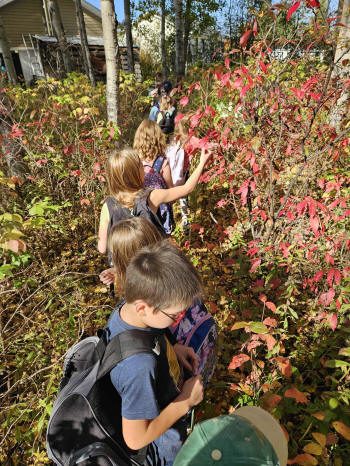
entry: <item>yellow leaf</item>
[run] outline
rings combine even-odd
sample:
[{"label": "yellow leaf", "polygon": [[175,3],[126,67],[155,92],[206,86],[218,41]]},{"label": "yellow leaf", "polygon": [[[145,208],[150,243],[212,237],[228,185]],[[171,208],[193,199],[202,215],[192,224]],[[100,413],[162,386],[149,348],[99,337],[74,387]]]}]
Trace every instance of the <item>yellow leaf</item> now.
[{"label": "yellow leaf", "polygon": [[325,418],[325,414],[323,412],[319,411],[320,412],[317,412],[313,414],[312,415],[312,416],[321,421],[323,421]]},{"label": "yellow leaf", "polygon": [[341,435],[347,440],[350,441],[350,427],[340,421],[336,421],[332,423],[332,425],[337,432]]},{"label": "yellow leaf", "polygon": [[312,442],[308,444],[302,449],[307,453],[312,454],[318,456],[322,454],[322,448],[319,444]]},{"label": "yellow leaf", "polygon": [[322,446],[320,447],[325,447],[326,443],[326,436],[324,434],[317,432],[313,432],[312,435],[317,442]]}]

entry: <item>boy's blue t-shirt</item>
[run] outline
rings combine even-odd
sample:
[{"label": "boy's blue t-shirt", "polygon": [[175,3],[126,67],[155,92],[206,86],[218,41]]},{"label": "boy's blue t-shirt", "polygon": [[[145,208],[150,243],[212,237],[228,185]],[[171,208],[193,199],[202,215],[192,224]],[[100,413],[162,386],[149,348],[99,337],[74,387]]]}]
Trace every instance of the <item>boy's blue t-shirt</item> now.
[{"label": "boy's blue t-shirt", "polygon": [[[112,370],[110,375],[112,383],[122,399],[121,410],[123,417],[130,420],[144,419],[151,420],[157,417],[160,413],[179,393],[179,386],[182,382],[182,377],[175,353],[168,340],[165,349],[166,354],[163,354],[162,363],[158,362],[156,357],[151,354],[142,353],[131,356],[121,362]],[[171,466],[185,439],[187,425],[184,420],[180,420],[171,428],[149,446],[148,459],[144,464],[155,466]],[[111,316],[107,326],[110,333],[110,338],[124,331],[137,328],[128,324],[121,319],[118,306]],[[159,332],[161,336],[165,331],[145,328],[145,332]]]}]

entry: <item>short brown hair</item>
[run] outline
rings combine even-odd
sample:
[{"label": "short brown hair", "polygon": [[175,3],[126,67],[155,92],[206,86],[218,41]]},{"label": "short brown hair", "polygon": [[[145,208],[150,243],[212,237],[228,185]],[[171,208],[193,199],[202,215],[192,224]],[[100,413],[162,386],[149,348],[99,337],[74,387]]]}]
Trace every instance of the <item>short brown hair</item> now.
[{"label": "short brown hair", "polygon": [[135,198],[143,188],[144,178],[143,173],[143,165],[137,153],[131,148],[127,147],[121,150],[113,150],[110,155],[107,162],[106,167],[107,182],[110,195],[114,197],[123,205],[127,207],[132,207],[134,203]]},{"label": "short brown hair", "polygon": [[146,160],[153,161],[159,156],[164,154],[166,147],[166,138],[160,128],[158,124],[151,120],[145,119],[141,123],[137,129],[135,134],[133,147],[137,152],[139,156],[142,160]]},{"label": "short brown hair", "polygon": [[142,247],[153,245],[164,238],[158,229],[148,220],[142,217],[133,217],[128,219],[122,220],[113,226],[110,233],[108,241],[108,249],[111,251],[113,264],[116,274],[116,287],[123,295],[124,289],[125,277],[126,269],[131,260]]},{"label": "short brown hair", "polygon": [[139,299],[145,301],[148,305],[153,307],[157,310],[165,309],[175,305],[182,305],[185,309],[192,304],[195,299],[201,296],[202,289],[199,276],[192,264],[180,249],[171,244],[166,239],[151,246],[142,248],[133,258],[128,266],[126,271],[125,288],[125,298],[127,303],[132,303]]}]

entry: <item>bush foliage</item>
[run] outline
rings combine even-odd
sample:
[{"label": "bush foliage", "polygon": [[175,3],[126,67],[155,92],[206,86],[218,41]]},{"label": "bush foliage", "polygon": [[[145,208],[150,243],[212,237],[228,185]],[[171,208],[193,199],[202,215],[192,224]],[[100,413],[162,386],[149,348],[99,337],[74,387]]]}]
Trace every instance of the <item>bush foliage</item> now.
[{"label": "bush foliage", "polygon": [[[175,235],[201,272],[206,285],[208,306],[217,318],[220,331],[218,369],[196,417],[201,418],[229,412],[242,404],[261,405],[279,419],[288,437],[290,464],[347,465],[350,435],[349,262],[349,114],[345,114],[339,129],[330,124],[341,93],[350,86],[350,81],[335,74],[333,63],[314,59],[305,52],[308,41],[325,50],[325,56],[331,56],[332,23],[316,28],[311,20],[301,41],[288,39],[289,56],[281,62],[273,56],[274,41],[262,15],[243,33],[240,50],[229,51],[223,63],[205,70],[193,69],[179,105],[178,119],[187,118],[190,128],[189,152],[216,144],[219,150],[191,201],[192,223],[189,237],[178,230]],[[122,78],[120,127],[105,123],[104,86],[92,89],[84,77],[73,74],[62,81],[47,80],[30,89],[9,88],[5,91],[12,104],[7,138],[21,146],[28,174],[20,177],[9,174],[4,153],[0,178],[3,211],[0,217],[0,246],[4,252],[0,273],[4,306],[1,315],[1,425],[3,432],[0,451],[1,464],[48,464],[44,444],[44,434],[53,398],[57,390],[64,353],[71,344],[104,324],[114,304],[97,278],[104,265],[95,248],[98,215],[105,185],[103,166],[106,151],[118,142],[129,142],[150,101],[144,94],[148,83],[139,84],[127,75]]]}]

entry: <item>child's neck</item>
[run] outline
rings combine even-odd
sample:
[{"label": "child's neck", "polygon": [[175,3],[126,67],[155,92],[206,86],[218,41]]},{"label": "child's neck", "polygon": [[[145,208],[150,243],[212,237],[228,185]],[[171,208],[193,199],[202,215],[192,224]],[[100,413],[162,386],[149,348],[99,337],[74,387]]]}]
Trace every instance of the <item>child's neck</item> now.
[{"label": "child's neck", "polygon": [[125,303],[121,308],[119,313],[122,320],[124,322],[132,326],[143,328],[148,328],[148,327],[140,318],[133,304]]}]

